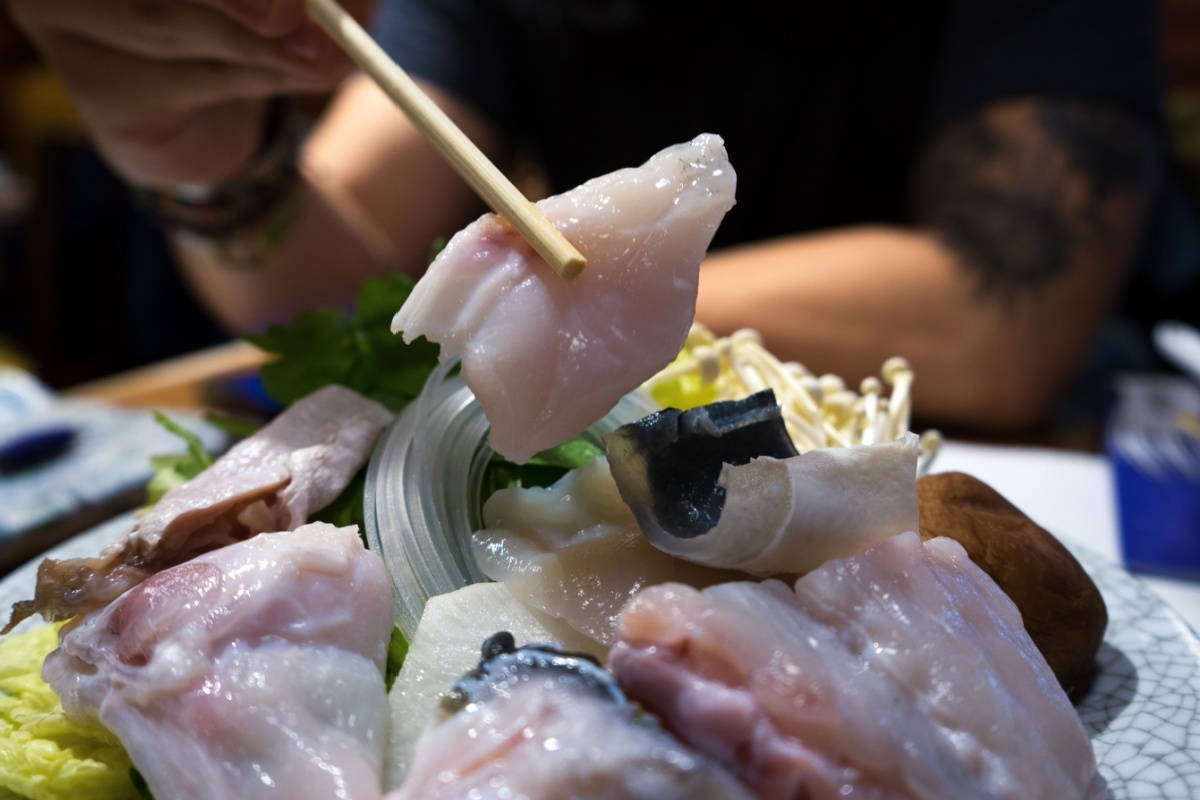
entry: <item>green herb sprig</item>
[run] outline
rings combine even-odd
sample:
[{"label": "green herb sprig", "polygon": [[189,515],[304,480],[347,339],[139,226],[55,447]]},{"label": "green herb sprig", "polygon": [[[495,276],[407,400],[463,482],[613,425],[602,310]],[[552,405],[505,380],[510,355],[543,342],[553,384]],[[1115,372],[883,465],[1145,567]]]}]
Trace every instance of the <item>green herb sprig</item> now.
[{"label": "green herb sprig", "polygon": [[197,476],[213,462],[213,457],[207,451],[198,435],[173,421],[160,412],[154,411],[154,419],[159,425],[184,440],[187,446],[187,453],[151,456],[153,474],[147,486],[147,506],[153,506],[169,490]]},{"label": "green herb sprig", "polygon": [[398,273],[389,273],[386,277],[366,281],[358,294],[355,313],[350,314],[340,309],[318,308],[301,313],[289,325],[272,325],[264,333],[246,336],[251,343],[279,357],[260,368],[263,387],[270,397],[285,406],[310,393],[330,384],[341,384],[377,401],[397,413],[419,394],[428,376],[438,363],[438,347],[421,337],[409,345],[389,329],[392,318],[410,294],[414,284],[412,279]]},{"label": "green herb sprig", "polygon": [[480,502],[484,502],[496,491],[507,488],[547,487],[553,484],[568,472],[584,465],[604,453],[602,448],[581,437],[576,437],[560,445],[536,454],[523,464],[516,464],[497,455],[492,457],[484,473]]}]

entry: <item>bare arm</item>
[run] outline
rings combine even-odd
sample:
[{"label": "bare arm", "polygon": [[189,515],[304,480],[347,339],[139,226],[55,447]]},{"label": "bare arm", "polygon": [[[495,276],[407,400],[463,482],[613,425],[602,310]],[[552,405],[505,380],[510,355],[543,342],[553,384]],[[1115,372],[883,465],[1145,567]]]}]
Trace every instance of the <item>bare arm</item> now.
[{"label": "bare arm", "polygon": [[[190,245],[181,237],[176,251],[191,283],[212,310],[233,330],[255,330],[268,323],[287,320],[302,310],[318,305],[348,305],[364,279],[393,268],[418,277],[438,236],[448,236],[483,208],[470,190],[379,89],[362,76],[352,77],[342,88],[305,148],[302,156],[298,214],[289,225],[280,245],[265,262],[245,270],[215,262],[210,249]],[[424,87],[489,157],[498,157],[499,136],[474,112],[433,87]]]},{"label": "bare arm", "polygon": [[[477,208],[474,197],[377,88],[358,76],[341,83],[351,69],[350,61],[307,14],[302,0],[143,0],[102,4],[93,0],[8,0],[13,17],[61,76],[106,161],[133,186],[175,192],[181,185],[214,187],[242,173],[261,145],[268,97],[331,90],[342,84],[335,103],[304,151],[294,213],[272,217],[272,223],[290,216],[281,245],[258,269],[237,271],[237,264],[216,264],[211,247],[179,244],[178,253],[191,283],[226,325],[235,330],[256,329],[316,304],[347,303],[363,279],[392,266],[415,274],[423,265],[434,237],[454,232]],[[446,95],[434,97],[493,160],[499,147],[498,137],[478,116]]]},{"label": "bare arm", "polygon": [[702,271],[697,318],[722,332],[743,326],[759,328],[773,352],[820,372],[833,372],[853,381],[877,372],[886,357],[904,354],[916,368],[915,410],[921,416],[948,424],[1016,428],[1039,422],[1073,378],[1123,286],[1155,179],[1156,156],[1151,135],[1138,123],[1114,112],[1050,101],[1018,100],[997,104],[946,132],[931,146],[915,186],[916,227],[864,227],[782,239],[712,254]]}]

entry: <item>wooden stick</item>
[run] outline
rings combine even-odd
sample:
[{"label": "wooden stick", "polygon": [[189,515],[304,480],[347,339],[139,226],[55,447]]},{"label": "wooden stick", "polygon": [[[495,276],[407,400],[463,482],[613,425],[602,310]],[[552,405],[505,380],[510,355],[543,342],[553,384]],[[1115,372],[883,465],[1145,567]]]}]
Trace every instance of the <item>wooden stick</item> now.
[{"label": "wooden stick", "polygon": [[444,113],[335,0],[306,0],[309,13],[351,57],[385,92],[435,146],[458,173],[491,208],[520,233],[560,276],[569,279],[579,275],[586,263],[585,258]]}]

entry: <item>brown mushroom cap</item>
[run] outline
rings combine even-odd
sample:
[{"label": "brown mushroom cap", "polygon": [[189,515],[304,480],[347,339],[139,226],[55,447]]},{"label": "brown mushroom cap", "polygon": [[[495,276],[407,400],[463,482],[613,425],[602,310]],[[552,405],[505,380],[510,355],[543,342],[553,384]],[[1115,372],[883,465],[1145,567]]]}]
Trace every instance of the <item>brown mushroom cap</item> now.
[{"label": "brown mushroom cap", "polygon": [[924,476],[917,481],[921,536],[924,540],[944,535],[961,543],[974,563],[984,570],[1018,606],[1027,630],[1070,698],[1076,701],[1085,694],[1095,674],[1095,658],[1107,625],[1107,610],[1099,590],[1073,555],[1055,538],[987,484],[969,475],[952,472]]}]

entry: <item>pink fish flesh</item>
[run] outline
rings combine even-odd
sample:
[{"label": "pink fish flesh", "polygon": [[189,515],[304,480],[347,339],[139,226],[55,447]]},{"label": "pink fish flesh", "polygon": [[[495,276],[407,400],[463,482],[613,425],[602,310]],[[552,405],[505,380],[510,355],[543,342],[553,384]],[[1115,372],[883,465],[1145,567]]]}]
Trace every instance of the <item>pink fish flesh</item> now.
[{"label": "pink fish flesh", "polygon": [[490,445],[508,459],[521,463],[537,452],[566,441],[600,419],[624,396],[669,363],[680,352],[694,316],[699,267],[718,225],[734,202],[735,177],[720,137],[708,134],[658,153],[641,167],[619,170],[538,203],[540,209],[589,261],[584,271],[572,281],[559,278],[518,234],[488,214],[453,236],[396,315],[391,328],[410,341],[422,335],[441,345],[442,360],[461,356],[463,378],[474,393],[491,426]]},{"label": "pink fish flesh", "polygon": [[624,609],[610,663],[627,695],[656,712],[688,743],[727,766],[763,798],[831,800],[845,798],[1100,800],[1106,794],[1086,732],[1044,660],[1024,630],[1018,609],[954,541],[942,537],[922,544],[917,533],[903,533],[842,560],[830,562],[797,581],[793,592],[781,581],[727,583],[700,591],[675,584],[644,589]]},{"label": "pink fish flesh", "polygon": [[393,416],[385,407],[344,387],[332,384],[297,401],[258,432],[238,443],[198,476],[168,492],[120,538],[105,548],[98,557],[63,560],[45,559],[39,567],[34,600],[16,603],[7,630],[34,612],[52,621],[99,609],[155,572],[184,562],[194,556],[262,532],[290,530],[304,523],[310,514],[321,509],[339,495],[366,460],[376,439]]},{"label": "pink fish flesh", "polygon": [[77,621],[46,660],[43,673],[71,717],[96,720],[119,737],[155,797],[176,800],[221,798],[378,799],[387,721],[383,669],[391,626],[390,580],[379,557],[365,550],[356,529],[314,523],[289,533],[262,534],[161,572],[136,586],[103,610]]},{"label": "pink fish flesh", "polygon": [[504,649],[491,649],[502,633],[485,642],[485,657],[477,671],[457,682],[444,703],[453,713],[426,730],[418,743],[413,766],[401,788],[387,796],[387,800],[685,800],[751,800],[752,795],[723,769],[684,746],[629,704],[606,672],[586,658],[538,645],[513,649],[510,636]]}]

